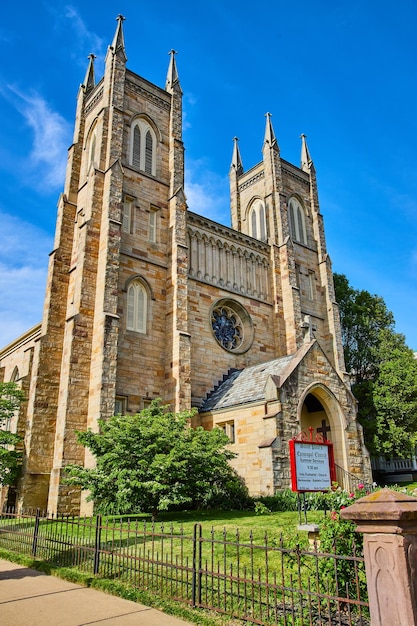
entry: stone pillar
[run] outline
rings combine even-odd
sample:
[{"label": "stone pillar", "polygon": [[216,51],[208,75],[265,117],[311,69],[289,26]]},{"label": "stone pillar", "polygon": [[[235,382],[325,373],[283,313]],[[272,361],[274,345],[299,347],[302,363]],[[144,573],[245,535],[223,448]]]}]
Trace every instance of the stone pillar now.
[{"label": "stone pillar", "polygon": [[341,518],[353,520],[357,525],[357,531],[364,533],[364,553],[372,626],[417,626],[417,498],[387,489],[382,489],[360,499],[353,505],[341,511]]}]

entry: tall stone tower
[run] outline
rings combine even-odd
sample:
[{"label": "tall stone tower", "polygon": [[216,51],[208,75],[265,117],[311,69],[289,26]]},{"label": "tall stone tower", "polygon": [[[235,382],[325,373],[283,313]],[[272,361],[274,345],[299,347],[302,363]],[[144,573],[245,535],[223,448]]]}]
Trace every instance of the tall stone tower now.
[{"label": "tall stone tower", "polygon": [[122,16],[106,55],[104,77],[96,84],[93,54],[78,95],[73,144],[69,148],[65,187],[59,200],[55,242],[50,257],[43,323],[0,352],[0,377],[21,382],[29,398],[17,421],[18,432],[25,432],[24,472],[17,490],[17,504],[67,513],[92,510],[79,491],[63,484],[64,467],[70,463],[92,467],[95,461],[77,441],[76,431],[98,428],[98,422],[116,413],[136,413],[158,396],[175,410],[199,407],[196,425],[224,427],[238,456],[236,467],[253,493],[270,492],[289,485],[288,440],[308,425],[322,430],[334,441],[337,461],[344,469],[369,479],[369,466],[356,413],[356,405],[345,374],[339,320],[318,198],[315,170],[303,135],[301,147],[301,168],[283,161],[268,113],[261,162],[244,172],[237,139],[234,144],[230,177],[232,227],[223,226],[188,210],[184,190],[184,152],[182,140],[182,94],[173,50],[164,89],[127,69]]},{"label": "tall stone tower", "polygon": [[[118,16],[117,31],[106,55],[104,78],[96,85],[92,55],[84,82],[79,91],[73,143],[69,150],[65,187],[59,201],[55,242],[49,265],[48,282],[41,337],[36,355],[37,380],[29,399],[28,416],[30,423],[26,444],[27,456],[21,499],[25,505],[44,503],[51,510],[72,510],[79,507],[79,494],[61,485],[62,467],[69,463],[89,463],[77,442],[75,430],[96,429],[98,418],[114,414],[116,397],[120,411],[141,409],[137,390],[140,377],[143,396],[161,395],[177,409],[190,405],[189,344],[186,316],[179,314],[185,308],[187,268],[182,123],[182,94],[178,79],[174,51],[171,56],[165,91],[127,70],[122,17]],[[148,315],[140,320],[138,308],[145,301],[151,304]],[[120,317],[129,316],[131,330],[120,328]],[[123,395],[118,398],[117,377],[124,380]],[[153,328],[149,334],[138,323]],[[129,393],[129,407],[124,405]]]},{"label": "tall stone tower", "polygon": [[335,299],[332,270],[326,247],[323,220],[319,207],[315,169],[307,145],[305,135],[302,134],[301,167],[296,167],[281,158],[278,143],[272,126],[271,115],[267,112],[262,162],[244,173],[237,138],[235,142],[230,172],[232,228],[270,243],[271,293],[274,306],[274,317],[277,355],[292,354],[303,343],[305,335],[314,328],[314,336],[321,339],[321,344],[336,370],[343,376],[345,369],[338,308]]}]

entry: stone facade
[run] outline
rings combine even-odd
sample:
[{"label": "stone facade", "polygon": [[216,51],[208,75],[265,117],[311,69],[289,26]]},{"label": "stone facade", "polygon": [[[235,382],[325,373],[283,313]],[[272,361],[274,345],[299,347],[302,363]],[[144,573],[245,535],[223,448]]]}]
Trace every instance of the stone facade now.
[{"label": "stone facade", "polygon": [[[184,150],[182,140],[182,95],[173,51],[164,90],[127,69],[121,17],[107,54],[103,79],[95,84],[93,56],[78,95],[73,145],[69,148],[66,181],[59,203],[54,248],[50,256],[47,290],[42,324],[0,352],[0,374],[6,382],[14,377],[23,384],[27,399],[20,413],[17,427],[25,434],[24,474],[17,490],[17,504],[63,512],[90,511],[80,493],[61,484],[62,471],[67,463],[93,464],[93,460],[76,441],[75,430],[97,429],[98,421],[118,411],[134,413],[159,396],[176,410],[199,406],[196,423],[210,429],[217,424],[234,431],[235,465],[254,493],[269,492],[289,486],[288,439],[307,426],[328,423],[337,461],[343,468],[369,479],[370,470],[344,365],[339,319],[318,197],[314,166],[303,136],[301,168],[282,160],[268,113],[261,162],[245,173],[236,139],[230,173],[231,229],[190,212],[184,193]],[[290,357],[292,365],[286,378],[272,371],[259,388],[261,395],[243,404],[237,398],[234,405],[221,408],[208,404],[213,389],[232,372],[275,363]]]}]

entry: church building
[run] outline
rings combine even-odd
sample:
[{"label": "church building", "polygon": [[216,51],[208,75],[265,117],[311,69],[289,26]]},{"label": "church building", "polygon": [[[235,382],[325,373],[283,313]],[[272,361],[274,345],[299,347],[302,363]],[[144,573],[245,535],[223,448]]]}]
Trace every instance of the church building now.
[{"label": "church building", "polygon": [[177,411],[198,407],[193,426],[224,429],[237,456],[233,464],[253,495],[273,493],[290,485],[289,440],[311,427],[333,443],[336,466],[364,481],[371,481],[370,463],[356,415],[357,407],[345,369],[338,309],[317,190],[316,173],[304,135],[301,139],[301,166],[282,160],[269,113],[266,118],[261,161],[248,170],[243,168],[239,145],[235,138],[230,171],[231,228],[191,212],[184,191],[184,150],[182,138],[182,93],[173,50],[164,89],[153,84],[127,68],[122,16],[106,56],[104,77],[96,83],[93,54],[78,95],[73,142],[69,149],[65,187],[59,199],[55,239],[50,255],[43,321],[0,351],[0,380],[18,382],[27,397],[11,427],[24,438],[24,462],[22,478],[9,495],[19,507],[37,507],[56,513],[91,513],[91,505],[78,490],[63,484],[64,467],[72,463],[94,466],[94,459],[76,440],[76,430],[97,429],[100,417],[138,412],[156,397]]}]

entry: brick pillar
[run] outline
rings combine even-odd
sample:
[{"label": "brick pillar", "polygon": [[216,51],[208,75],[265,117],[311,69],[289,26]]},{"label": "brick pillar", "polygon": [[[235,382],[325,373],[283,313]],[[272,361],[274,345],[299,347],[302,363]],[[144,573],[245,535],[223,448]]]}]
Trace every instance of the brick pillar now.
[{"label": "brick pillar", "polygon": [[364,533],[364,553],[372,626],[417,626],[417,498],[387,489],[382,489],[358,500],[355,504],[341,511],[342,518],[354,521],[357,525],[357,531]]}]

